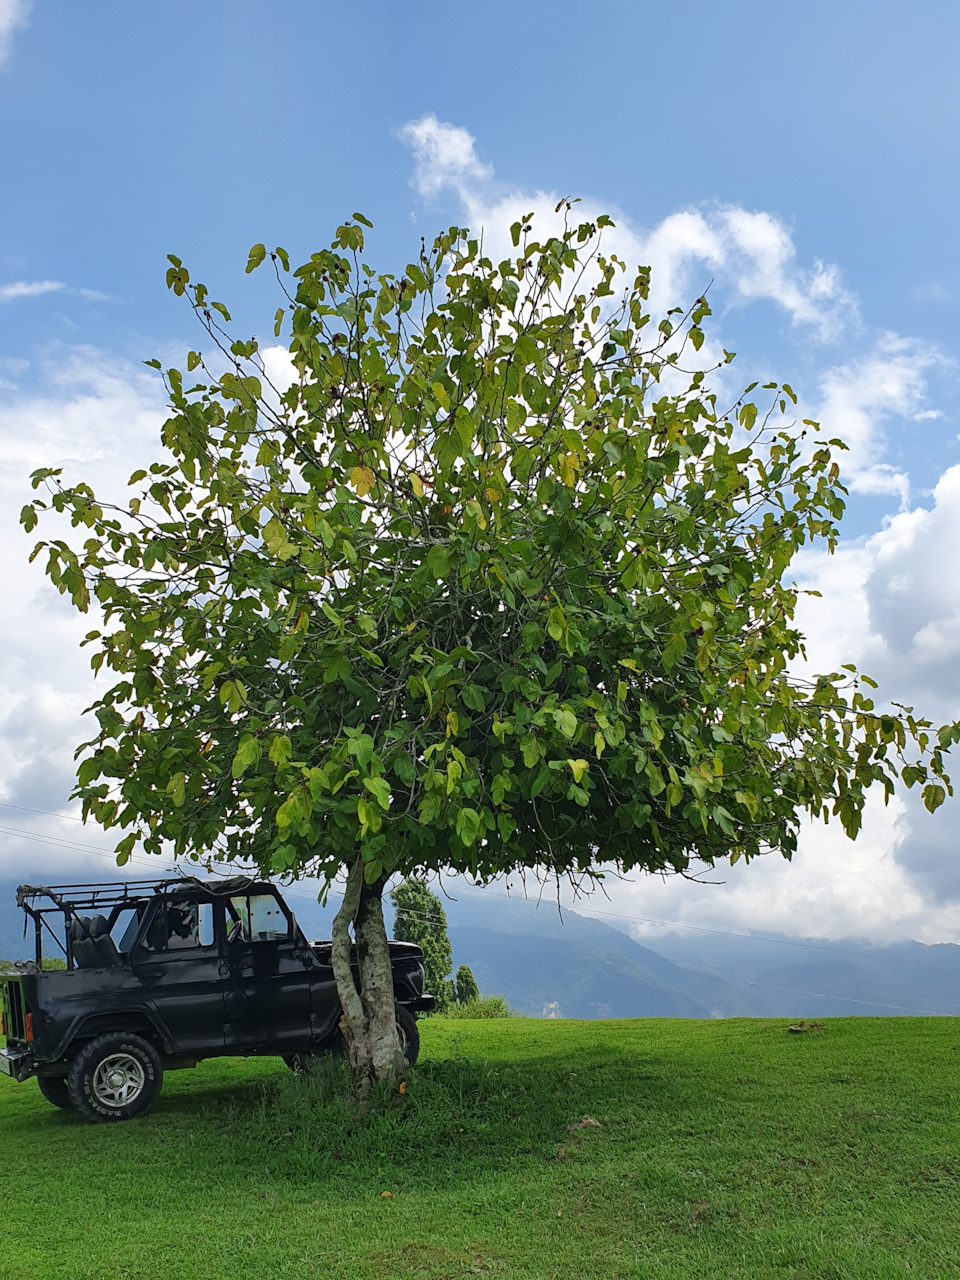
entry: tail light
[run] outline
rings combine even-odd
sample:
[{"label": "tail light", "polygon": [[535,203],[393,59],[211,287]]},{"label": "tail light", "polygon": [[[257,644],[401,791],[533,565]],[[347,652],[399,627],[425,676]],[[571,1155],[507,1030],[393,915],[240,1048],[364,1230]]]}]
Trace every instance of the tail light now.
[{"label": "tail light", "polygon": [[6,1011],[2,1010],[0,1013],[0,1035],[7,1036],[7,1022]]},{"label": "tail light", "polygon": [[27,1013],[25,1017],[25,1041],[29,1043],[33,1042],[34,1038],[33,1021],[33,1017],[32,1013]]}]

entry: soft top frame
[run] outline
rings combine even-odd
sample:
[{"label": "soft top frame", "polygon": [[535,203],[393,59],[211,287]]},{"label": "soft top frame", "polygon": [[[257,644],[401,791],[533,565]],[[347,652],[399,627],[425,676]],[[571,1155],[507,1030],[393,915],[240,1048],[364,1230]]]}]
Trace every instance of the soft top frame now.
[{"label": "soft top frame", "polygon": [[[273,886],[254,877],[241,875],[219,880],[204,880],[191,876],[138,881],[37,886],[19,885],[17,892],[17,905],[25,911],[24,938],[26,934],[28,918],[34,920],[36,963],[41,966],[43,957],[43,933],[44,927],[64,956],[68,968],[72,968],[72,950],[69,925],[71,919],[83,911],[109,914],[113,919],[122,908],[147,902],[156,898],[181,894],[208,894],[212,896],[228,896],[261,887],[273,891]],[[45,917],[60,912],[66,917],[65,946],[51,927]]]}]

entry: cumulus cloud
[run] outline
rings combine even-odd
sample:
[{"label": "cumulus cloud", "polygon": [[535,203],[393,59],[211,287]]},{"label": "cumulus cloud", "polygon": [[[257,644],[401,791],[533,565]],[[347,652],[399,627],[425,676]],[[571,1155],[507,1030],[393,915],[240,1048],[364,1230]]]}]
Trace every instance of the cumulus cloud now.
[{"label": "cumulus cloud", "polygon": [[[799,267],[790,230],[772,214],[722,206],[717,208],[685,210],[671,215],[649,231],[638,227],[622,214],[615,216],[616,226],[605,238],[606,247],[632,267],[641,264],[653,267],[651,305],[655,311],[688,304],[717,276],[727,306],[766,300],[778,305],[795,324],[805,325],[822,338],[831,338],[856,319],[855,301],[842,285],[838,268],[817,262],[810,268]],[[510,190],[495,181],[493,167],[479,160],[473,136],[466,130],[428,115],[403,127],[401,137],[413,151],[415,163],[414,187],[424,198],[433,198],[445,189],[453,192],[461,203],[466,220],[474,232],[483,231],[487,251],[496,256],[510,252],[509,227],[521,214],[533,212],[539,235],[554,234],[563,227],[564,212],[555,210],[562,197],[556,192]],[[602,212],[615,212],[591,198],[575,206],[573,217],[593,220]]]},{"label": "cumulus cloud", "polygon": [[415,172],[411,182],[421,196],[428,199],[435,196],[446,186],[462,192],[476,182],[486,183],[493,177],[493,166],[482,164],[476,155],[474,138],[465,129],[441,123],[432,115],[427,115],[417,121],[410,122],[401,129],[400,137],[413,151],[415,162]]},{"label": "cumulus cloud", "polygon": [[[843,547],[833,556],[810,552],[799,558],[800,585],[819,591],[821,597],[805,597],[798,612],[798,623],[808,637],[807,650],[810,671],[837,670],[843,662],[854,662],[879,682],[878,700],[893,698],[912,707],[936,726],[960,717],[960,465],[946,469],[925,503],[894,516],[886,526],[859,545]],[[933,817],[924,811],[918,791],[907,792],[898,816],[894,856],[903,877],[902,891],[889,897],[887,926],[876,929],[876,936],[960,939],[960,861],[955,853],[960,801],[951,798]],[[880,846],[868,830],[859,842],[869,851]],[[960,782],[960,767],[955,759],[951,769]],[[919,908],[907,906],[919,897]]]},{"label": "cumulus cloud", "polygon": [[939,410],[921,409],[927,395],[927,372],[947,364],[939,350],[929,344],[887,333],[880,336],[869,353],[828,371],[822,376],[820,401],[810,415],[822,422],[829,436],[840,436],[850,449],[841,460],[847,486],[856,493],[898,495],[902,509],[907,507],[910,489],[908,474],[881,460],[886,450],[888,426],[897,419],[917,421],[934,420],[943,415]]},{"label": "cumulus cloud", "polygon": [[32,7],[32,0],[0,0],[0,66],[4,63],[10,55],[14,33],[17,29],[26,25],[28,16]]},{"label": "cumulus cloud", "polygon": [[73,749],[92,733],[81,712],[97,696],[87,654],[78,647],[84,633],[97,624],[91,615],[82,617],[47,583],[39,563],[27,564],[32,544],[40,536],[63,536],[43,527],[28,538],[18,524],[18,512],[31,493],[28,474],[41,465],[62,466],[72,478],[88,480],[98,492],[121,496],[133,467],[153,459],[159,451],[159,428],[164,416],[162,388],[145,370],[88,348],[53,350],[41,364],[39,390],[0,407],[0,537],[5,547],[4,608],[0,614],[0,798],[5,829],[0,846],[0,874],[19,874],[38,864],[83,865],[85,875],[102,862],[98,875],[109,874],[109,864],[98,854],[43,843],[43,839],[65,839],[109,851],[116,841],[93,828],[79,826],[67,817],[56,819],[30,814],[29,809],[70,813],[67,799],[73,783]]},{"label": "cumulus cloud", "polygon": [[0,302],[8,302],[20,299],[38,296],[48,293],[62,291],[67,287],[60,282],[46,280],[30,282],[21,281],[0,286]]}]

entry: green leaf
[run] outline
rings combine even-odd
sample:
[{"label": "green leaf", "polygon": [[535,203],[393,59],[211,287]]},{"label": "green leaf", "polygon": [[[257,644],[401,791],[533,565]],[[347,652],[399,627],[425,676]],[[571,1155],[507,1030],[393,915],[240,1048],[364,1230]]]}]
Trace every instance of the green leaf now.
[{"label": "green leaf", "polygon": [[474,808],[467,807],[459,810],[456,821],[456,831],[465,846],[470,846],[475,843],[480,829],[480,816]]},{"label": "green leaf", "polygon": [[260,744],[253,735],[246,734],[241,739],[234,756],[231,769],[233,779],[239,779],[248,768],[260,760],[262,751]]},{"label": "green leaf", "polygon": [[265,244],[256,244],[251,248],[245,270],[247,274],[251,273],[263,262],[266,256]]},{"label": "green leaf", "polygon": [[450,559],[449,552],[445,546],[435,545],[429,549],[426,560],[427,568],[435,580],[444,581],[448,578],[450,571]]},{"label": "green leaf", "polygon": [[478,686],[471,684],[467,684],[460,690],[460,699],[467,708],[481,714],[485,709],[485,701],[484,694]]},{"label": "green leaf", "polygon": [[666,670],[672,670],[679,658],[687,651],[687,640],[684,634],[674,634],[670,639],[664,649],[663,656],[663,663]]},{"label": "green leaf", "polygon": [[271,740],[268,751],[268,759],[279,769],[284,768],[292,758],[292,746],[290,738],[285,735],[274,735]]},{"label": "green leaf", "polygon": [[381,777],[363,779],[363,784],[366,790],[374,797],[381,808],[386,811],[390,806],[391,800],[390,788],[386,780]]},{"label": "green leaf", "polygon": [[124,866],[128,861],[138,838],[136,832],[132,832],[121,839],[115,850],[117,866]]},{"label": "green leaf", "polygon": [[185,774],[179,771],[168,780],[165,790],[167,795],[169,795],[175,807],[180,808],[185,804]]},{"label": "green leaf", "polygon": [[923,803],[928,811],[932,813],[943,804],[946,798],[946,792],[944,787],[938,784],[930,783],[924,787],[922,793]]},{"label": "green leaf", "polygon": [[557,727],[564,736],[572,739],[576,732],[578,722],[575,714],[566,704],[554,714]]}]

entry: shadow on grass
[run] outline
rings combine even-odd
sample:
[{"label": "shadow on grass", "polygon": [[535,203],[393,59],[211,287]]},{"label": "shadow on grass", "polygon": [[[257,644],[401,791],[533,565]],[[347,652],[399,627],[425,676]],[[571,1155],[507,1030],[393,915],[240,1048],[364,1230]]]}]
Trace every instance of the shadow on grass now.
[{"label": "shadow on grass", "polygon": [[[253,1172],[268,1166],[272,1174],[292,1180],[326,1184],[348,1193],[361,1184],[368,1189],[372,1175],[396,1188],[442,1189],[475,1177],[489,1177],[492,1170],[513,1168],[527,1160],[538,1164],[555,1159],[567,1126],[581,1120],[586,1106],[594,1110],[607,1093],[596,1071],[575,1073],[551,1060],[508,1064],[455,1059],[423,1062],[411,1076],[405,1095],[382,1089],[374,1095],[370,1114],[360,1118],[350,1092],[348,1068],[324,1061],[305,1075],[276,1076],[262,1082],[254,1098],[235,1092],[197,1100],[211,1148],[221,1140],[232,1148],[230,1158],[237,1174],[245,1163]],[[629,1088],[634,1101],[653,1106],[670,1089],[665,1078],[633,1058],[607,1063],[612,1095]]]}]

